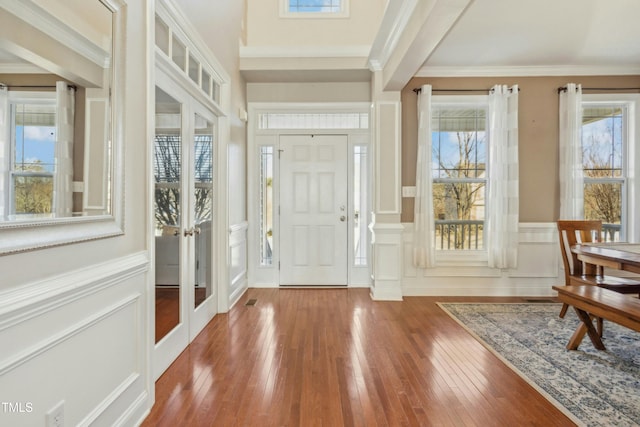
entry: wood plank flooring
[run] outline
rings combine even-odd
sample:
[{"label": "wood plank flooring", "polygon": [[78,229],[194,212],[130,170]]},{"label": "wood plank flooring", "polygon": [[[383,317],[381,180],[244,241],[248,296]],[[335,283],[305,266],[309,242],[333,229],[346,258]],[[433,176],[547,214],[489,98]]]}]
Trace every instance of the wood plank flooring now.
[{"label": "wood plank flooring", "polygon": [[[250,289],[228,313],[217,315],[156,383],[156,404],[142,426],[503,426],[574,426],[572,422],[478,342],[436,305],[436,301],[518,301],[522,299],[406,297],[402,302],[372,302],[367,289]],[[244,305],[250,299],[256,299],[255,306]]]}]

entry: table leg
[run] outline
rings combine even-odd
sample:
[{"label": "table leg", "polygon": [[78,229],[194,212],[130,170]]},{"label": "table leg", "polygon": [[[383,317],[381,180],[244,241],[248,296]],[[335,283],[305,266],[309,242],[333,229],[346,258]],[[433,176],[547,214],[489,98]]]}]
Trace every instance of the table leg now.
[{"label": "table leg", "polygon": [[576,313],[581,322],[580,324],[572,336],[567,346],[567,350],[576,350],[586,334],[588,334],[595,348],[599,350],[604,350],[606,349],[602,341],[598,332],[594,326],[590,315],[586,311],[573,307]]}]

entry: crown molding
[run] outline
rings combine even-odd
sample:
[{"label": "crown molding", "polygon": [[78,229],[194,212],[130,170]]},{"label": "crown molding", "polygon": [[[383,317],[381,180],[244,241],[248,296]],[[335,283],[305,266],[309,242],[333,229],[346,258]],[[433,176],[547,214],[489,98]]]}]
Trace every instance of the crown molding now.
[{"label": "crown molding", "polygon": [[516,76],[526,77],[529,76],[579,76],[602,75],[640,75],[640,66],[636,65],[632,66],[605,66],[595,65],[589,66],[567,65],[551,65],[549,66],[496,66],[486,67],[444,66],[424,66],[418,70],[414,77],[488,77],[499,76],[503,77]]},{"label": "crown molding", "polygon": [[364,45],[350,45],[346,46],[240,46],[240,58],[332,58],[361,57],[368,58],[372,46]]},{"label": "crown molding", "polygon": [[49,73],[49,72],[35,65],[30,64],[26,63],[2,63],[0,66],[0,74],[45,74]]},{"label": "crown molding", "polygon": [[101,67],[106,68],[110,67],[110,53],[106,51],[101,47],[95,44],[77,31],[51,14],[31,0],[23,0],[19,1],[7,0],[0,0],[0,8],[4,9],[35,28],[49,35],[54,39],[59,41],[67,47]]}]

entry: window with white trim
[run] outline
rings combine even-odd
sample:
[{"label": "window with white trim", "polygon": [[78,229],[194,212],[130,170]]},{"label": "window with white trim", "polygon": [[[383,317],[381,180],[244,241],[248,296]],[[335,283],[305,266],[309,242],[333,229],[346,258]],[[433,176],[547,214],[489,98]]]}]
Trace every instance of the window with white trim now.
[{"label": "window with white trim", "polygon": [[488,140],[488,108],[487,97],[475,97],[477,101],[469,102],[470,97],[460,102],[438,102],[438,97],[434,95],[432,103],[432,156],[433,202],[435,225],[435,248],[439,251],[485,251],[484,231],[485,227],[485,205],[487,184]]},{"label": "window with white trim", "polygon": [[348,0],[280,0],[280,6],[281,16],[286,17],[315,18],[313,17],[327,17],[331,18],[338,17],[348,17]]},{"label": "window with white trim", "polygon": [[603,224],[603,241],[638,240],[638,232],[632,220],[638,212],[637,199],[633,190],[634,186],[633,176],[638,176],[638,167],[635,130],[637,125],[636,103],[631,98],[640,98],[636,95],[612,95],[584,95],[582,106],[582,138],[584,193],[584,218],[592,220],[601,220]]},{"label": "window with white trim", "polygon": [[10,119],[9,155],[6,167],[7,175],[8,191],[3,193],[8,198],[5,203],[9,217],[22,219],[38,217],[51,217],[54,212],[54,183],[56,168],[56,109],[55,92],[28,93],[24,92],[16,96],[11,94],[9,103]]}]

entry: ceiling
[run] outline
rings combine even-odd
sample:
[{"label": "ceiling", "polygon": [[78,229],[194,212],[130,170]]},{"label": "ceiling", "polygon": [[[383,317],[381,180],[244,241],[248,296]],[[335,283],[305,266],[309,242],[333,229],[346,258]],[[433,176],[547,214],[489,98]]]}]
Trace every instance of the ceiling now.
[{"label": "ceiling", "polygon": [[[386,11],[366,63],[361,63],[356,80],[370,80],[368,69],[384,69],[386,90],[399,90],[414,76],[534,76],[571,75],[640,75],[640,0],[389,0]],[[345,79],[346,66],[337,70],[330,80],[325,70],[319,69],[290,67],[284,72],[272,58],[265,58],[264,65],[253,70],[241,68],[247,81],[330,81]]]},{"label": "ceiling", "polygon": [[418,75],[452,75],[525,74],[529,75],[572,74],[640,74],[640,0],[472,0],[425,61]]}]

